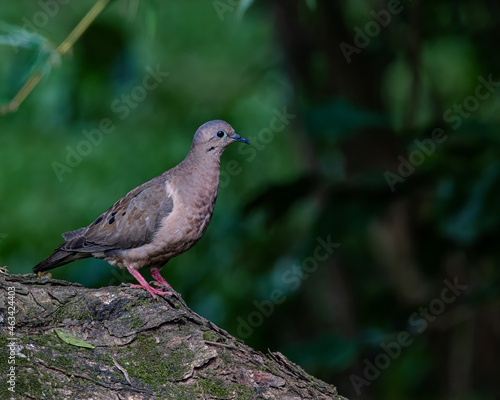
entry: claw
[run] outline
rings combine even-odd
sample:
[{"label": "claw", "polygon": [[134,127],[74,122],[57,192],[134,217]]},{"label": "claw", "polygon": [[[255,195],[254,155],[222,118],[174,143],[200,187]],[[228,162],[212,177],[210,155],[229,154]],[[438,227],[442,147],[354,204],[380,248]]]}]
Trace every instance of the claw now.
[{"label": "claw", "polygon": [[142,288],[149,292],[152,296],[152,297],[156,299],[156,295],[172,295],[173,293],[169,291],[163,291],[159,289],[156,289],[150,286],[147,282],[137,270],[132,268],[127,267],[127,270],[136,278],[139,283],[140,284],[130,284],[131,287],[136,288]]},{"label": "claw", "polygon": [[154,279],[155,279],[155,282],[152,283],[156,285],[157,286],[163,286],[172,289],[171,285],[161,276],[160,271],[158,268],[154,267],[152,268],[151,269],[151,274]]}]

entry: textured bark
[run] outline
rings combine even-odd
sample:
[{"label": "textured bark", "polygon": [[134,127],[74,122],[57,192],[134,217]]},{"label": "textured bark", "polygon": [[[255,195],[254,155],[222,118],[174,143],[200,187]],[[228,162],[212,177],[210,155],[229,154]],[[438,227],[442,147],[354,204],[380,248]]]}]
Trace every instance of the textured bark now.
[{"label": "textured bark", "polygon": [[[309,375],[279,353],[263,354],[252,349],[188,308],[179,296],[159,297],[156,302],[146,291],[125,286],[88,289],[78,284],[32,275],[11,275],[0,273],[0,330],[1,334],[0,371],[0,398],[8,399],[13,395],[8,390],[6,375],[9,367],[9,355],[15,354],[15,399],[264,399],[343,399],[333,387]],[[15,324],[12,337],[9,327],[9,290],[15,288]],[[65,333],[70,334],[69,338],[60,336]],[[85,342],[73,342],[75,338]],[[81,347],[88,344],[94,348]]]}]

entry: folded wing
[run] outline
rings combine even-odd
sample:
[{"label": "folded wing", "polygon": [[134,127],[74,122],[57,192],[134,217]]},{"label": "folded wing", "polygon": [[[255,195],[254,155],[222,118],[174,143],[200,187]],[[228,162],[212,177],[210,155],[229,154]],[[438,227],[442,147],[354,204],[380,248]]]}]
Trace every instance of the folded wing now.
[{"label": "folded wing", "polygon": [[134,189],[116,203],[87,227],[65,233],[63,237],[67,240],[58,249],[73,252],[95,252],[116,249],[126,249],[135,248],[151,242],[155,234],[161,226],[162,220],[173,211],[174,206],[172,197],[166,194],[165,181],[159,177]]}]

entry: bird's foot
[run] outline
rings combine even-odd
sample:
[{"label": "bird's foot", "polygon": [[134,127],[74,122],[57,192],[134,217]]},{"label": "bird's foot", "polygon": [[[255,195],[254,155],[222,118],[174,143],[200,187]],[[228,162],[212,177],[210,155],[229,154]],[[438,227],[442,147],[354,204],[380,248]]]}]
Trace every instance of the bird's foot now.
[{"label": "bird's foot", "polygon": [[154,298],[156,298],[156,295],[173,295],[173,293],[169,291],[163,291],[159,289],[156,289],[150,286],[148,283],[137,270],[129,267],[127,267],[127,270],[136,278],[139,283],[139,285],[135,284],[131,284],[130,286],[136,288],[134,287],[139,287],[144,289],[149,292],[152,296]]},{"label": "bird's foot", "polygon": [[173,290],[173,289],[169,283],[161,276],[160,271],[158,268],[153,267],[152,269],[151,267],[151,274],[154,280],[153,284],[160,287],[166,287]]},{"label": "bird's foot", "polygon": [[159,287],[166,287],[170,289],[174,289],[168,284],[169,283],[165,281],[164,283],[157,281],[152,281],[151,284]]},{"label": "bird's foot", "polygon": [[130,287],[135,288],[142,288],[149,292],[152,296],[154,298],[156,298],[156,295],[173,295],[173,293],[169,291],[163,291],[159,289],[156,289],[147,284],[147,287],[140,284],[130,284]]}]

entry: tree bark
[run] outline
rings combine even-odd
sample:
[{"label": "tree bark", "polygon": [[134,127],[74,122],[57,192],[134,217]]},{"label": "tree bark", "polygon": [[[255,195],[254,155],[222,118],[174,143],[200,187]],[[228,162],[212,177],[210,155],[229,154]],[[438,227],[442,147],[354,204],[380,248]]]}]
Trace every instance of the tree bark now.
[{"label": "tree bark", "polygon": [[132,288],[125,285],[90,290],[78,284],[44,277],[39,279],[33,274],[15,275],[0,273],[0,378],[0,398],[5,399],[216,399],[345,399],[337,394],[336,388],[309,375],[279,353],[261,354],[192,311],[178,295],[159,297],[155,300],[144,290]]}]

